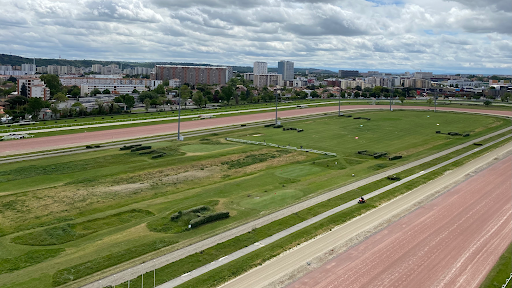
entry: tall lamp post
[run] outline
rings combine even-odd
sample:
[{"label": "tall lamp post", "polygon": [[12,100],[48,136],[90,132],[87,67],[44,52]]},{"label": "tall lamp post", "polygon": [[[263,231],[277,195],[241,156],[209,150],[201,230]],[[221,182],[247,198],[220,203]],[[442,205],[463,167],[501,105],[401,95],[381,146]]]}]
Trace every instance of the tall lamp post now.
[{"label": "tall lamp post", "polygon": [[392,102],[393,94],[393,90],[391,90],[390,97],[390,111],[392,111]]},{"label": "tall lamp post", "polygon": [[178,123],[178,141],[181,141],[180,130],[180,124],[181,108],[181,101],[180,92],[178,89],[178,102],[179,106]]},{"label": "tall lamp post", "polygon": [[439,88],[436,88],[435,96],[434,100],[435,104],[435,114],[437,111],[437,104],[438,94]]},{"label": "tall lamp post", "polygon": [[339,107],[338,116],[341,116],[341,96],[342,90],[341,92],[341,88],[340,86],[339,101]]},{"label": "tall lamp post", "polygon": [[278,119],[277,121],[278,117],[278,94],[279,93],[275,92],[275,95],[276,99],[275,97],[276,103],[276,109],[275,114],[276,112],[275,121],[275,125],[278,125]]}]

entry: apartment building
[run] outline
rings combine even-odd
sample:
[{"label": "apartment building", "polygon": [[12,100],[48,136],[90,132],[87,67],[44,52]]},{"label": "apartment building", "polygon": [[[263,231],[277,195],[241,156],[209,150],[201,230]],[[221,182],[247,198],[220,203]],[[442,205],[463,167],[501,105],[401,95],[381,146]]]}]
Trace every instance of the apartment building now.
[{"label": "apartment building", "polygon": [[124,94],[128,94],[132,93],[134,89],[135,89],[140,92],[148,90],[147,86],[143,85],[130,85],[108,84],[100,84],[96,85],[90,84],[83,84],[79,87],[81,87],[81,96],[85,96],[90,94],[94,89],[99,89],[97,90],[103,91],[107,89],[109,90],[111,94],[119,95]]},{"label": "apartment building", "polygon": [[139,78],[108,78],[86,77],[61,77],[60,81],[63,86],[70,86],[77,85],[75,86],[88,85],[123,85],[139,85],[146,86],[152,89],[156,88],[159,84],[163,84],[161,80],[154,80]]},{"label": "apartment building", "polygon": [[294,62],[281,60],[283,61],[281,61],[278,62],[278,74],[281,74],[283,79],[283,81],[293,81],[294,79]]},{"label": "apartment building", "polygon": [[44,82],[40,78],[32,76],[27,77],[19,77],[17,80],[17,94],[20,94],[24,84],[27,88],[27,93],[28,98],[41,98],[44,100],[50,100],[50,89],[45,86]]},{"label": "apartment building", "polygon": [[156,80],[165,80],[178,79],[183,84],[187,83],[191,85],[203,84],[214,85],[225,85],[232,77],[232,68],[227,67],[205,66],[186,66],[164,65],[157,65],[155,68],[156,72],[154,76]]},{"label": "apartment building", "polygon": [[266,62],[255,61],[253,67],[253,74],[256,75],[264,74],[268,74],[268,66]]},{"label": "apartment building", "polygon": [[280,74],[255,74],[254,77],[254,86],[260,88],[258,87],[278,86],[283,86],[283,82],[282,75]]},{"label": "apartment building", "polygon": [[359,71],[353,70],[339,70],[338,73],[338,77],[343,79],[344,78],[355,78],[359,76]]}]

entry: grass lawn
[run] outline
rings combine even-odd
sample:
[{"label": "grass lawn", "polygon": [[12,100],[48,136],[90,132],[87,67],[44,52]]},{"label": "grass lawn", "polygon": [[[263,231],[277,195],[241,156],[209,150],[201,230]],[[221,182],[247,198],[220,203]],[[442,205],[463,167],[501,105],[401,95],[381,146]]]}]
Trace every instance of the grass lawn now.
[{"label": "grass lawn", "polygon": [[[499,259],[493,268],[489,273],[484,281],[479,288],[500,288],[504,285],[506,280],[511,276],[512,272],[512,242],[506,250]],[[510,281],[507,287],[510,287]]]},{"label": "grass lawn", "polygon": [[[182,245],[220,232],[302,200],[378,172],[437,152],[509,126],[511,121],[501,118],[463,114],[404,111],[362,112],[354,115],[371,118],[370,121],[335,116],[284,123],[285,127],[296,127],[306,130],[300,133],[263,127],[189,138],[182,142],[166,141],[152,144],[152,149],[167,153],[164,157],[157,159],[131,151],[106,150],[5,164],[0,167],[0,263],[11,263],[9,259],[19,257],[23,263],[13,264],[0,275],[0,287],[29,287],[37,282],[39,287],[51,287],[84,277],[162,248],[155,255],[175,250]],[[188,230],[187,223],[201,215],[191,214],[175,223],[171,223],[171,214],[202,205],[210,207],[209,213],[229,211],[231,217]],[[336,157],[262,146],[236,144],[225,141],[225,137],[248,139],[338,153]],[[390,161],[357,154],[358,149],[405,156],[400,160]],[[48,249],[60,249],[49,257],[30,256],[33,250]],[[436,134],[437,129],[443,132],[471,133],[469,137]]]}]

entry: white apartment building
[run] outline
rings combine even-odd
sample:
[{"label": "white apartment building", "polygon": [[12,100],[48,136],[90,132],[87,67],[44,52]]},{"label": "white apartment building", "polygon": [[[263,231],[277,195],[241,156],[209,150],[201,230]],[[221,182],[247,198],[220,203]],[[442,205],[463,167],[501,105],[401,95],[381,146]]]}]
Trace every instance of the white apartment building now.
[{"label": "white apartment building", "polygon": [[92,65],[92,72],[99,73],[103,72],[102,71],[103,66],[99,64],[96,64]]},{"label": "white apartment building", "polygon": [[138,78],[120,78],[122,77],[114,78],[87,77],[63,77],[59,79],[63,86],[70,86],[77,85],[75,86],[88,85],[140,85],[149,87],[152,89],[156,88],[159,84],[163,84],[161,80],[154,80]]},{"label": "white apartment building", "polygon": [[36,77],[21,77],[17,79],[17,94],[20,94],[23,85],[24,83],[27,88],[28,99],[29,98],[41,98],[44,100],[49,100],[50,98],[50,89],[46,87],[44,83],[40,78]]},{"label": "white apartment building", "polygon": [[108,84],[101,84],[97,85],[87,84],[82,84],[81,87],[81,96],[85,96],[90,94],[94,89],[99,89],[97,90],[103,91],[107,88],[109,90],[111,94],[128,94],[132,93],[134,89],[138,90],[139,92],[146,91],[148,90],[146,85],[130,85]]},{"label": "white apartment building", "polygon": [[257,87],[280,86],[283,86],[282,74],[255,74],[254,77],[254,86]]},{"label": "white apartment building", "polygon": [[34,75],[36,72],[36,65],[34,64],[22,64],[21,67],[21,71],[27,72],[26,74],[30,75]]},{"label": "white apartment building", "polygon": [[[15,70],[12,66],[8,65],[0,66],[0,75],[20,76],[27,75],[34,75],[36,71],[33,64],[22,64],[22,67],[14,67],[18,69],[19,70]],[[25,69],[30,69],[28,70],[23,70]],[[34,68],[33,70],[31,69]]]},{"label": "white apartment building", "polygon": [[244,79],[249,81],[253,81],[254,79],[254,73],[244,73]]},{"label": "white apartment building", "polygon": [[58,75],[59,73],[59,66],[55,65],[49,65],[47,68],[47,73],[49,74],[53,74]]},{"label": "white apartment building", "polygon": [[253,74],[255,75],[268,74],[268,66],[266,62],[262,62],[256,61],[258,62],[254,62],[253,70]]}]

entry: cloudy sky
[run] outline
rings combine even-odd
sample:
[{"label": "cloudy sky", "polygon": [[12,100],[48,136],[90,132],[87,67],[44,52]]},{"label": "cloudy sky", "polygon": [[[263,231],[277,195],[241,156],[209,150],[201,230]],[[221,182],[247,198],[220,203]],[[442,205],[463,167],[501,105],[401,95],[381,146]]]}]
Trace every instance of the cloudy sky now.
[{"label": "cloudy sky", "polygon": [[69,0],[62,1],[40,0],[0,0],[0,53],[19,55],[29,57],[79,59],[190,62],[250,66],[255,61],[267,61],[272,68],[281,59],[294,61],[296,67],[313,67],[389,71],[421,71],[512,74],[512,0],[262,0],[257,1],[227,0]]}]

